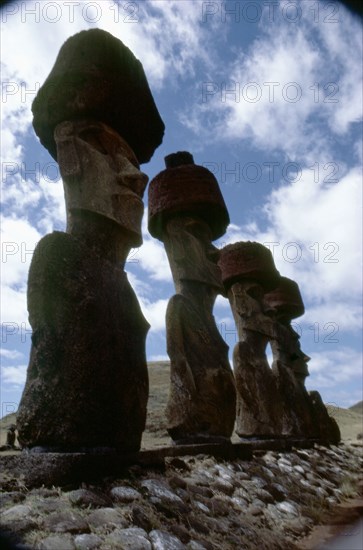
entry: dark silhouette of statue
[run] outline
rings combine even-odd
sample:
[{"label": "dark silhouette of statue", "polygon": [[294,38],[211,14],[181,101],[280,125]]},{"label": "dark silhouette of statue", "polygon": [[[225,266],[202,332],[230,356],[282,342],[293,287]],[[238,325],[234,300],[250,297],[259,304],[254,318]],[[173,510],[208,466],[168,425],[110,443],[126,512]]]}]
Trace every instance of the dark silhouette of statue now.
[{"label": "dark silhouette of statue", "polygon": [[223,235],[229,222],[228,213],[217,182],[210,171],[194,164],[193,158],[189,153],[181,152],[166,157],[167,168],[153,179],[149,188],[149,232],[164,242],[172,272],[176,293],[169,301],[166,315],[167,349],[171,363],[171,380],[170,393],[166,411],[168,432],[176,443],[224,442],[232,435],[235,418],[235,388],[232,371],[228,359],[228,347],[220,335],[213,316],[213,306],[218,293],[222,292],[221,272],[217,264],[219,252],[212,244],[213,240]]},{"label": "dark silhouette of statue", "polygon": [[138,451],[145,425],[148,387],[145,341],[149,326],[142,313],[135,294],[128,281],[124,266],[130,248],[141,245],[142,198],[148,177],[139,170],[139,163],[147,161],[162,138],[163,126],[152,98],[141,64],[121,42],[104,31],[94,29],[74,35],[63,45],[53,69],[33,103],[34,127],[42,142],[58,161],[64,185],[67,216],[67,229],[65,233],[56,231],[44,237],[37,245],[30,268],[28,282],[28,302],[29,320],[33,330],[31,354],[25,387],[19,408],[17,422],[20,442],[23,447],[39,446],[46,450],[87,450],[103,448],[125,452]]},{"label": "dark silhouette of statue", "polygon": [[275,324],[264,312],[263,298],[265,291],[275,287],[279,279],[279,274],[275,267],[271,252],[261,244],[254,242],[239,242],[222,248],[219,263],[222,273],[222,278],[236,324],[239,340],[233,351],[233,362],[237,393],[237,416],[236,433],[241,437],[249,437],[268,438],[282,436],[282,426],[283,406],[280,398],[276,373],[270,369],[266,354],[267,344],[275,338]]}]

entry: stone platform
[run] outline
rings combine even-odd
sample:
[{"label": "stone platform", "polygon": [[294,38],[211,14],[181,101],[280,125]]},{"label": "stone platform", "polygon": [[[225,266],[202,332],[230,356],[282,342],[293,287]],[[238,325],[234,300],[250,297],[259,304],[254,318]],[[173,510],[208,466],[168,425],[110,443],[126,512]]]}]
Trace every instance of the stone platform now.
[{"label": "stone platform", "polygon": [[75,483],[100,480],[105,477],[121,476],[129,466],[137,465],[141,467],[164,469],[167,459],[188,456],[204,455],[226,460],[242,459],[248,461],[252,459],[254,453],[259,454],[269,451],[289,452],[293,449],[313,448],[318,441],[312,440],[298,440],[277,439],[273,440],[251,440],[237,443],[185,445],[175,446],[166,446],[150,450],[143,450],[137,453],[129,454],[106,453],[48,452],[39,453],[24,451],[15,454],[0,456],[0,467],[2,472],[11,477],[21,477],[26,487],[52,486],[56,485],[63,486]]},{"label": "stone platform", "polygon": [[[12,548],[58,550],[128,548],[148,550],[155,548],[172,548],[176,550],[236,550],[276,549],[293,550],[300,547],[299,541],[325,513],[335,515],[336,507],[348,497],[355,496],[362,469],[362,447],[343,443],[338,446],[315,446],[311,449],[296,449],[290,452],[259,449],[253,452],[253,460],[217,458],[209,455],[165,456],[163,469],[132,465],[114,477],[105,477],[94,483],[69,483],[62,486],[31,488],[24,483],[22,476],[13,471],[12,477],[0,474],[0,488],[3,492],[0,499],[1,528]],[[54,456],[32,455],[33,464],[37,463],[40,472],[40,461],[54,461]],[[25,454],[11,457],[3,456],[0,466],[10,459],[23,460],[23,469]],[[173,449],[174,454],[178,454],[181,449]],[[348,549],[351,538],[346,537]],[[165,448],[158,456],[165,455]],[[158,453],[153,452],[153,461]],[[195,446],[195,453],[201,449]]]}]

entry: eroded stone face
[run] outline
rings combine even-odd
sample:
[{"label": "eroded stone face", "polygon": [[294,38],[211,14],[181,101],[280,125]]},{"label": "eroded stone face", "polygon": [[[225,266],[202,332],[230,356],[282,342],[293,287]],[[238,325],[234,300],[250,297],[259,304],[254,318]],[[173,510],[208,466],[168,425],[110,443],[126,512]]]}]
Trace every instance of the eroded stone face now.
[{"label": "eroded stone face", "polygon": [[180,288],[180,283],[187,280],[205,283],[212,286],[221,291],[222,290],[221,273],[217,263],[219,253],[217,248],[213,246],[211,231],[207,223],[197,218],[189,217],[176,217],[167,222],[165,231],[163,233],[163,239],[172,271],[174,282],[177,288]]},{"label": "eroded stone face", "polygon": [[282,404],[278,394],[276,373],[270,368],[266,355],[266,345],[274,336],[274,325],[270,318],[264,314],[262,300],[264,292],[263,287],[256,282],[242,279],[231,286],[228,290],[228,296],[238,331],[239,341],[234,348],[233,357],[234,372],[237,392],[237,421],[236,432],[241,437],[273,437],[282,434]]},{"label": "eroded stone face", "polygon": [[68,121],[58,125],[55,132],[55,139],[57,146],[57,155],[61,173],[65,187],[65,195],[68,218],[68,223],[71,224],[72,216],[77,212],[88,211],[105,217],[115,222],[125,231],[129,233],[130,247],[142,245],[141,224],[144,209],[142,199],[148,177],[139,170],[137,159],[128,144],[111,128],[100,122],[89,120],[73,122]]},{"label": "eroded stone face", "polygon": [[164,242],[171,268],[177,294],[169,301],[166,317],[167,349],[171,362],[171,378],[170,393],[166,411],[168,432],[177,444],[224,441],[230,438],[234,426],[236,397],[233,375],[228,359],[228,347],[219,333],[212,313],[214,303],[218,293],[223,291],[220,269],[217,264],[219,252],[213,245],[212,240],[223,234],[229,220],[228,213],[216,179],[207,169],[193,164],[193,158],[189,153],[179,152],[166,158],[168,168],[156,176],[149,186],[149,229],[151,234]]}]

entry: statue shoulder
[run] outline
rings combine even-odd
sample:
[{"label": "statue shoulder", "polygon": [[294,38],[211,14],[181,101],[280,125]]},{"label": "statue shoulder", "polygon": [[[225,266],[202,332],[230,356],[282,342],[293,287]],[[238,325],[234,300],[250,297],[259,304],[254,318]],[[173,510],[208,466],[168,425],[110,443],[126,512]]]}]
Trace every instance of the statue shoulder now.
[{"label": "statue shoulder", "polygon": [[60,276],[65,264],[78,253],[79,246],[73,236],[67,233],[56,231],[43,237],[38,243],[34,251],[29,273],[29,277],[45,272],[49,273],[54,272]]},{"label": "statue shoulder", "polygon": [[68,249],[74,245],[74,238],[70,234],[63,232],[55,231],[51,233],[44,236],[38,243],[34,251],[34,256],[45,253],[60,255],[64,249]]},{"label": "statue shoulder", "polygon": [[166,313],[166,318],[168,318],[177,314],[180,319],[183,314],[183,312],[190,311],[192,307],[189,300],[184,296],[180,294],[176,294],[171,297],[168,303]]}]

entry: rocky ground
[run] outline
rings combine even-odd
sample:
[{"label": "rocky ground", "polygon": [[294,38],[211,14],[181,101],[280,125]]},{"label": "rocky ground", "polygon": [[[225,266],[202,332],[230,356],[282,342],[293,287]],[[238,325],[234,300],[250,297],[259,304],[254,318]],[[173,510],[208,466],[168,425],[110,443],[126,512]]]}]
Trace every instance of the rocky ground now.
[{"label": "rocky ground", "polygon": [[96,484],[84,484],[76,486],[28,489],[20,479],[2,476],[1,483],[2,530],[11,537],[17,548],[56,550],[81,549],[180,550],[263,549],[298,549],[303,536],[341,502],[357,495],[362,465],[362,446],[343,444],[338,447],[307,449],[285,453],[256,451],[252,461],[235,460],[225,461],[203,455],[169,458],[165,459],[165,469],[146,470],[138,466],[129,467],[120,479],[104,479]]}]

